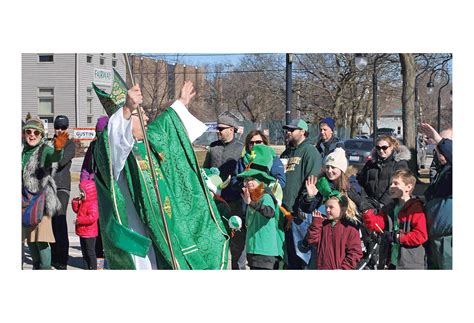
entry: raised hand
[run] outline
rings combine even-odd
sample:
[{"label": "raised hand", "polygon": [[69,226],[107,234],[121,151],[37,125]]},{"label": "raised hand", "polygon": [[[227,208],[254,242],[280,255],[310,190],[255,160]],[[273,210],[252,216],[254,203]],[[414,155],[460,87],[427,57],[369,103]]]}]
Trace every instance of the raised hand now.
[{"label": "raised hand", "polygon": [[312,212],[312,217],[315,218],[321,218],[325,219],[324,218],[320,212],[321,211],[318,211],[317,209]]},{"label": "raised hand", "polygon": [[67,131],[61,131],[55,136],[54,143],[54,147],[56,151],[62,150],[65,146],[69,137],[69,135]]},{"label": "raised hand", "polygon": [[432,126],[427,123],[421,123],[420,128],[420,130],[429,138],[427,139],[432,139],[434,140],[436,144],[440,142],[442,139],[442,138],[438,133]]},{"label": "raised hand", "polygon": [[311,175],[306,179],[305,183],[307,191],[308,197],[312,198],[313,197],[317,195],[318,191],[317,187],[316,189],[316,185],[318,178],[315,176]]},{"label": "raised hand", "polygon": [[190,103],[191,99],[196,95],[196,91],[195,93],[194,88],[192,81],[185,81],[182,90],[181,88],[181,92],[179,100],[186,106]]},{"label": "raised hand", "polygon": [[142,105],[143,99],[143,97],[140,88],[138,84],[135,84],[129,91],[128,89],[126,100],[125,107],[129,109],[130,110],[130,114],[138,108],[141,103]]},{"label": "raised hand", "polygon": [[249,188],[244,187],[243,189],[242,187],[242,191],[243,193],[241,195],[242,198],[244,203],[248,205],[249,203],[250,205],[251,200],[250,193],[248,189]]}]

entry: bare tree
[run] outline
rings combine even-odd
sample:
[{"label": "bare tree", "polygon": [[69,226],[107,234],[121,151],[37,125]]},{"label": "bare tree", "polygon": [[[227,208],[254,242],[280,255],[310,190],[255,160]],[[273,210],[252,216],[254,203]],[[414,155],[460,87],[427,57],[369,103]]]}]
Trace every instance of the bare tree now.
[{"label": "bare tree", "polygon": [[417,164],[416,134],[415,115],[415,90],[416,68],[415,60],[413,54],[400,54],[401,72],[403,81],[402,98],[402,113],[403,131],[404,145],[410,150],[412,157],[409,162],[409,167],[415,175],[418,169]]}]

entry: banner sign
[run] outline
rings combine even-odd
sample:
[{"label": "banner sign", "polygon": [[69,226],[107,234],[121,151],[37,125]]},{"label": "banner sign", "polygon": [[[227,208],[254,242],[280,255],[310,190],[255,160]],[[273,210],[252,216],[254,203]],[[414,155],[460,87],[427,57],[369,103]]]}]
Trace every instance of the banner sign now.
[{"label": "banner sign", "polygon": [[74,128],[73,131],[73,139],[76,140],[92,140],[94,139],[96,134],[95,132],[95,128]]}]

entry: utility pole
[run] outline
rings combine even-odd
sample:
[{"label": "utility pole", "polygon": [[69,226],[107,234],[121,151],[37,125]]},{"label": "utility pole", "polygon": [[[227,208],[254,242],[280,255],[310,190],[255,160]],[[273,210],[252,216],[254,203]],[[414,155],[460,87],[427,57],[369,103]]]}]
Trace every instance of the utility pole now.
[{"label": "utility pole", "polygon": [[293,54],[286,54],[286,124],[290,124],[291,122],[291,114],[292,94],[292,66]]}]

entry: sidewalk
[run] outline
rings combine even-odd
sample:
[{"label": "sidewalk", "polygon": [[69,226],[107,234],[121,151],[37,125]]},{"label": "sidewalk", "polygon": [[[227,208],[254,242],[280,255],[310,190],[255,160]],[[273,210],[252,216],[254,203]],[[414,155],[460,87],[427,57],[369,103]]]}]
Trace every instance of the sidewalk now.
[{"label": "sidewalk", "polygon": [[[69,233],[69,251],[68,270],[72,270],[85,269],[85,265],[83,261],[79,240],[79,237],[73,233]],[[24,249],[23,266],[22,270],[32,270],[32,262],[28,247],[25,242]]]}]

